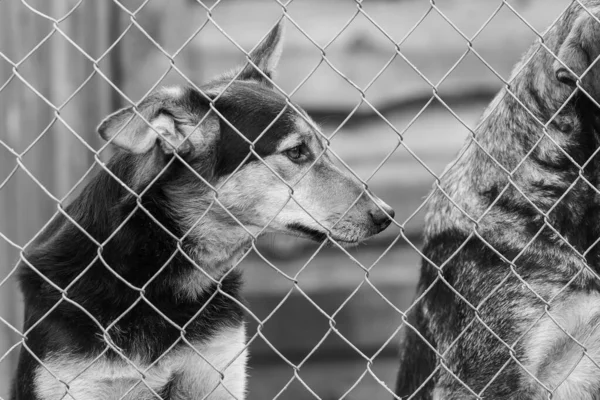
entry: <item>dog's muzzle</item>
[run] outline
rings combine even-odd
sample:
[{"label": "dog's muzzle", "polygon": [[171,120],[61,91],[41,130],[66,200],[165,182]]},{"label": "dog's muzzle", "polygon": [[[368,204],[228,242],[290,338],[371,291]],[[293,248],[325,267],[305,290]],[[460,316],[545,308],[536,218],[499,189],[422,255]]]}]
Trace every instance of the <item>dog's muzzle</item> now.
[{"label": "dog's muzzle", "polygon": [[386,229],[391,223],[395,215],[395,211],[388,205],[382,202],[379,206],[374,205],[373,209],[369,210],[368,213],[376,229],[376,234]]}]

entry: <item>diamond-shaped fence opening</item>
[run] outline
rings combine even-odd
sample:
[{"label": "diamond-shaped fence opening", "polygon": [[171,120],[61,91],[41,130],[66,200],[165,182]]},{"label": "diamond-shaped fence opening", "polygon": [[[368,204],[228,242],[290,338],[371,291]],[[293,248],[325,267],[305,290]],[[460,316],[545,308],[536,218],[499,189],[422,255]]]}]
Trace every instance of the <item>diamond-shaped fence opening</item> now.
[{"label": "diamond-shaped fence opening", "polygon": [[289,399],[572,398],[573,392],[592,399],[600,370],[598,266],[598,151],[600,0],[395,1],[279,0],[234,1],[80,0],[58,1],[0,0],[0,398],[113,398]]}]

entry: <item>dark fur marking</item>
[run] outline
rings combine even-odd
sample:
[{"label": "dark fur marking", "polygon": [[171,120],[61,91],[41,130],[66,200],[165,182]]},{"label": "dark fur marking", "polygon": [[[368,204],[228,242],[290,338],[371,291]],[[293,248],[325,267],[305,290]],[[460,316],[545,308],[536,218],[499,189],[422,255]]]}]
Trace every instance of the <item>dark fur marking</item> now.
[{"label": "dark fur marking", "polygon": [[[247,163],[258,159],[250,151],[251,145],[276,118],[281,114],[277,120],[258,140],[255,144],[254,150],[261,158],[273,154],[282,138],[295,130],[295,121],[298,117],[296,111],[287,105],[285,98],[277,94],[267,87],[254,83],[236,81],[227,89],[215,103],[215,107],[229,124],[220,119],[221,136],[217,148],[218,157],[216,162],[215,173],[218,176],[226,175],[234,171],[250,153]],[[190,89],[189,100],[193,107],[206,107],[207,101],[200,93]],[[218,83],[214,83],[206,89],[213,87],[218,87]],[[231,123],[243,136],[230,127]]]},{"label": "dark fur marking", "polygon": [[[432,237],[423,250],[424,254],[438,266],[448,262],[443,268],[443,277],[447,283],[438,279],[438,270],[423,260],[421,280],[417,292],[429,291],[417,305],[409,320],[412,326],[441,353],[447,350],[446,346],[453,342],[463,330],[468,329],[465,337],[457,342],[449,352],[446,365],[466,384],[477,393],[489,383],[489,377],[494,376],[500,366],[510,359],[510,354],[481,323],[475,320],[475,313],[448,285],[452,287],[473,306],[477,307],[509,273],[509,264],[503,262],[497,254],[477,238],[473,236],[454,257],[450,258],[468,237],[460,231],[450,230]],[[408,327],[401,359],[403,365],[411,367],[399,370],[396,395],[409,396],[432,374],[439,361],[435,354],[423,340]],[[505,313],[515,309],[525,297],[532,305],[540,302],[530,293],[524,292],[515,283],[517,278],[512,278],[480,307],[479,315],[498,336],[511,344],[519,335],[511,329],[512,323],[495,319],[495,314],[500,308]],[[518,383],[518,367],[512,366],[487,390],[499,396],[507,396],[516,391]],[[540,258],[530,257],[517,262],[518,269],[525,280],[540,279],[538,264]],[[433,386],[445,375],[447,380],[453,381],[446,372],[438,371],[425,387],[418,392],[416,399],[431,399]],[[499,247],[498,251],[509,258],[517,254],[520,249]],[[490,364],[490,358],[481,358],[481,352],[493,355],[494,362]],[[452,359],[470,361],[453,367]],[[438,343],[439,332],[451,334]],[[473,269],[478,269],[480,273],[467,273]],[[478,338],[477,346],[472,342],[473,338]],[[459,382],[453,382],[459,387]]]}]

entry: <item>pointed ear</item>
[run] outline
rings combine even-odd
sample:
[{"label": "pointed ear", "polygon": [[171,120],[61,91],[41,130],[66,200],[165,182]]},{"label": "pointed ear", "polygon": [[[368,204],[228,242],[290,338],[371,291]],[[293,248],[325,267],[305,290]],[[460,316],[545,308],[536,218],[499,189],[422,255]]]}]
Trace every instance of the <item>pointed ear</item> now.
[{"label": "pointed ear", "polygon": [[149,98],[140,105],[137,112],[131,107],[120,110],[110,115],[102,121],[97,130],[102,138],[131,153],[143,154],[148,152],[158,144],[165,154],[171,154],[175,152],[185,154],[192,150],[191,144],[185,140],[185,136],[177,127],[172,115],[164,110],[162,102],[155,98]]},{"label": "pointed ear", "polygon": [[[578,16],[568,25],[563,25],[562,28],[568,28],[569,31],[564,40],[560,45],[557,54],[559,60],[555,60],[553,64],[553,68],[556,79],[563,83],[572,86],[576,86],[577,79],[581,79],[582,87],[591,94],[595,96],[600,94],[600,60],[596,61],[600,54],[600,22],[586,10],[580,7]],[[587,71],[592,64],[594,65]]]},{"label": "pointed ear", "polygon": [[[271,80],[274,76],[275,70],[278,64],[282,52],[284,27],[284,20],[281,20],[262,41],[250,54],[250,58],[255,65]],[[253,80],[268,84],[270,83],[252,64],[247,63],[240,74],[238,79],[243,80]]]}]

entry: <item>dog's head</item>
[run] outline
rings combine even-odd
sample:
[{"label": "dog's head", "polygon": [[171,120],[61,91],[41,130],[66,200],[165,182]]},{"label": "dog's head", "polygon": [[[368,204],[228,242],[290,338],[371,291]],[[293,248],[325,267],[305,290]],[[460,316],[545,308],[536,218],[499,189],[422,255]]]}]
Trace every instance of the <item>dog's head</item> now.
[{"label": "dog's head", "polygon": [[[511,152],[503,151],[503,158],[511,159],[504,164],[512,169],[533,149],[532,157],[553,168],[556,173],[568,172],[576,175],[580,166],[587,165],[591,176],[596,174],[588,163],[600,143],[600,0],[589,0],[573,3],[545,34],[542,41],[536,42],[525,55],[521,63],[516,66],[509,88],[514,97],[518,99],[519,105],[510,100],[504,103],[511,104],[503,113],[508,116],[507,131],[519,133],[511,136],[521,148]],[[565,183],[571,179],[562,179]]]},{"label": "dog's head", "polygon": [[[198,90],[190,87],[178,87],[159,90],[141,102],[136,109],[126,108],[107,117],[98,128],[100,135],[122,149],[121,157],[133,158],[136,170],[131,186],[139,192],[159,175],[154,185],[161,185],[167,195],[172,213],[182,222],[185,231],[189,229],[206,240],[227,242],[229,234],[231,242],[248,233],[275,232],[294,234],[321,241],[328,235],[341,244],[356,243],[383,230],[390,224],[395,212],[366,188],[359,180],[336,165],[328,149],[327,142],[309,117],[275,88],[271,80],[281,52],[282,27],[280,23],[250,55],[251,63],[225,76],[217,78]],[[169,169],[162,171],[168,163]]]},{"label": "dog's head", "polygon": [[591,1],[585,1],[581,4],[573,4],[554,29],[553,50],[556,56],[552,65],[554,74],[557,80],[572,87],[577,86],[579,80],[579,87],[588,93],[591,97],[597,98],[600,93],[600,45],[600,1],[595,0]]},{"label": "dog's head", "polygon": [[[591,182],[597,182],[600,171],[600,159],[597,155],[597,150],[600,145],[600,0],[586,0],[579,2],[574,2],[544,37],[544,48],[540,47],[538,52],[545,55],[536,59],[529,71],[530,76],[527,82],[536,88],[530,88],[531,98],[525,104],[531,109],[540,109],[545,111],[537,114],[542,123],[550,122],[548,130],[551,140],[544,138],[539,145],[538,158],[556,167],[556,171],[571,174],[566,179],[562,179],[565,185],[569,185],[584,165],[583,171]],[[535,122],[536,127],[541,126]]]},{"label": "dog's head", "polygon": [[[573,3],[550,30],[544,39],[545,44],[552,54],[540,49],[547,57],[542,60],[546,64],[531,72],[540,75],[531,80],[541,88],[539,95],[541,99],[550,99],[555,102],[554,107],[548,107],[552,113],[559,111],[554,119],[555,125],[561,133],[581,138],[576,134],[586,134],[592,129],[600,136],[600,0],[588,0]],[[563,143],[559,134],[558,142]],[[574,144],[563,141],[568,146]],[[546,115],[549,119],[555,115]],[[592,143],[585,143],[589,148]]]}]

